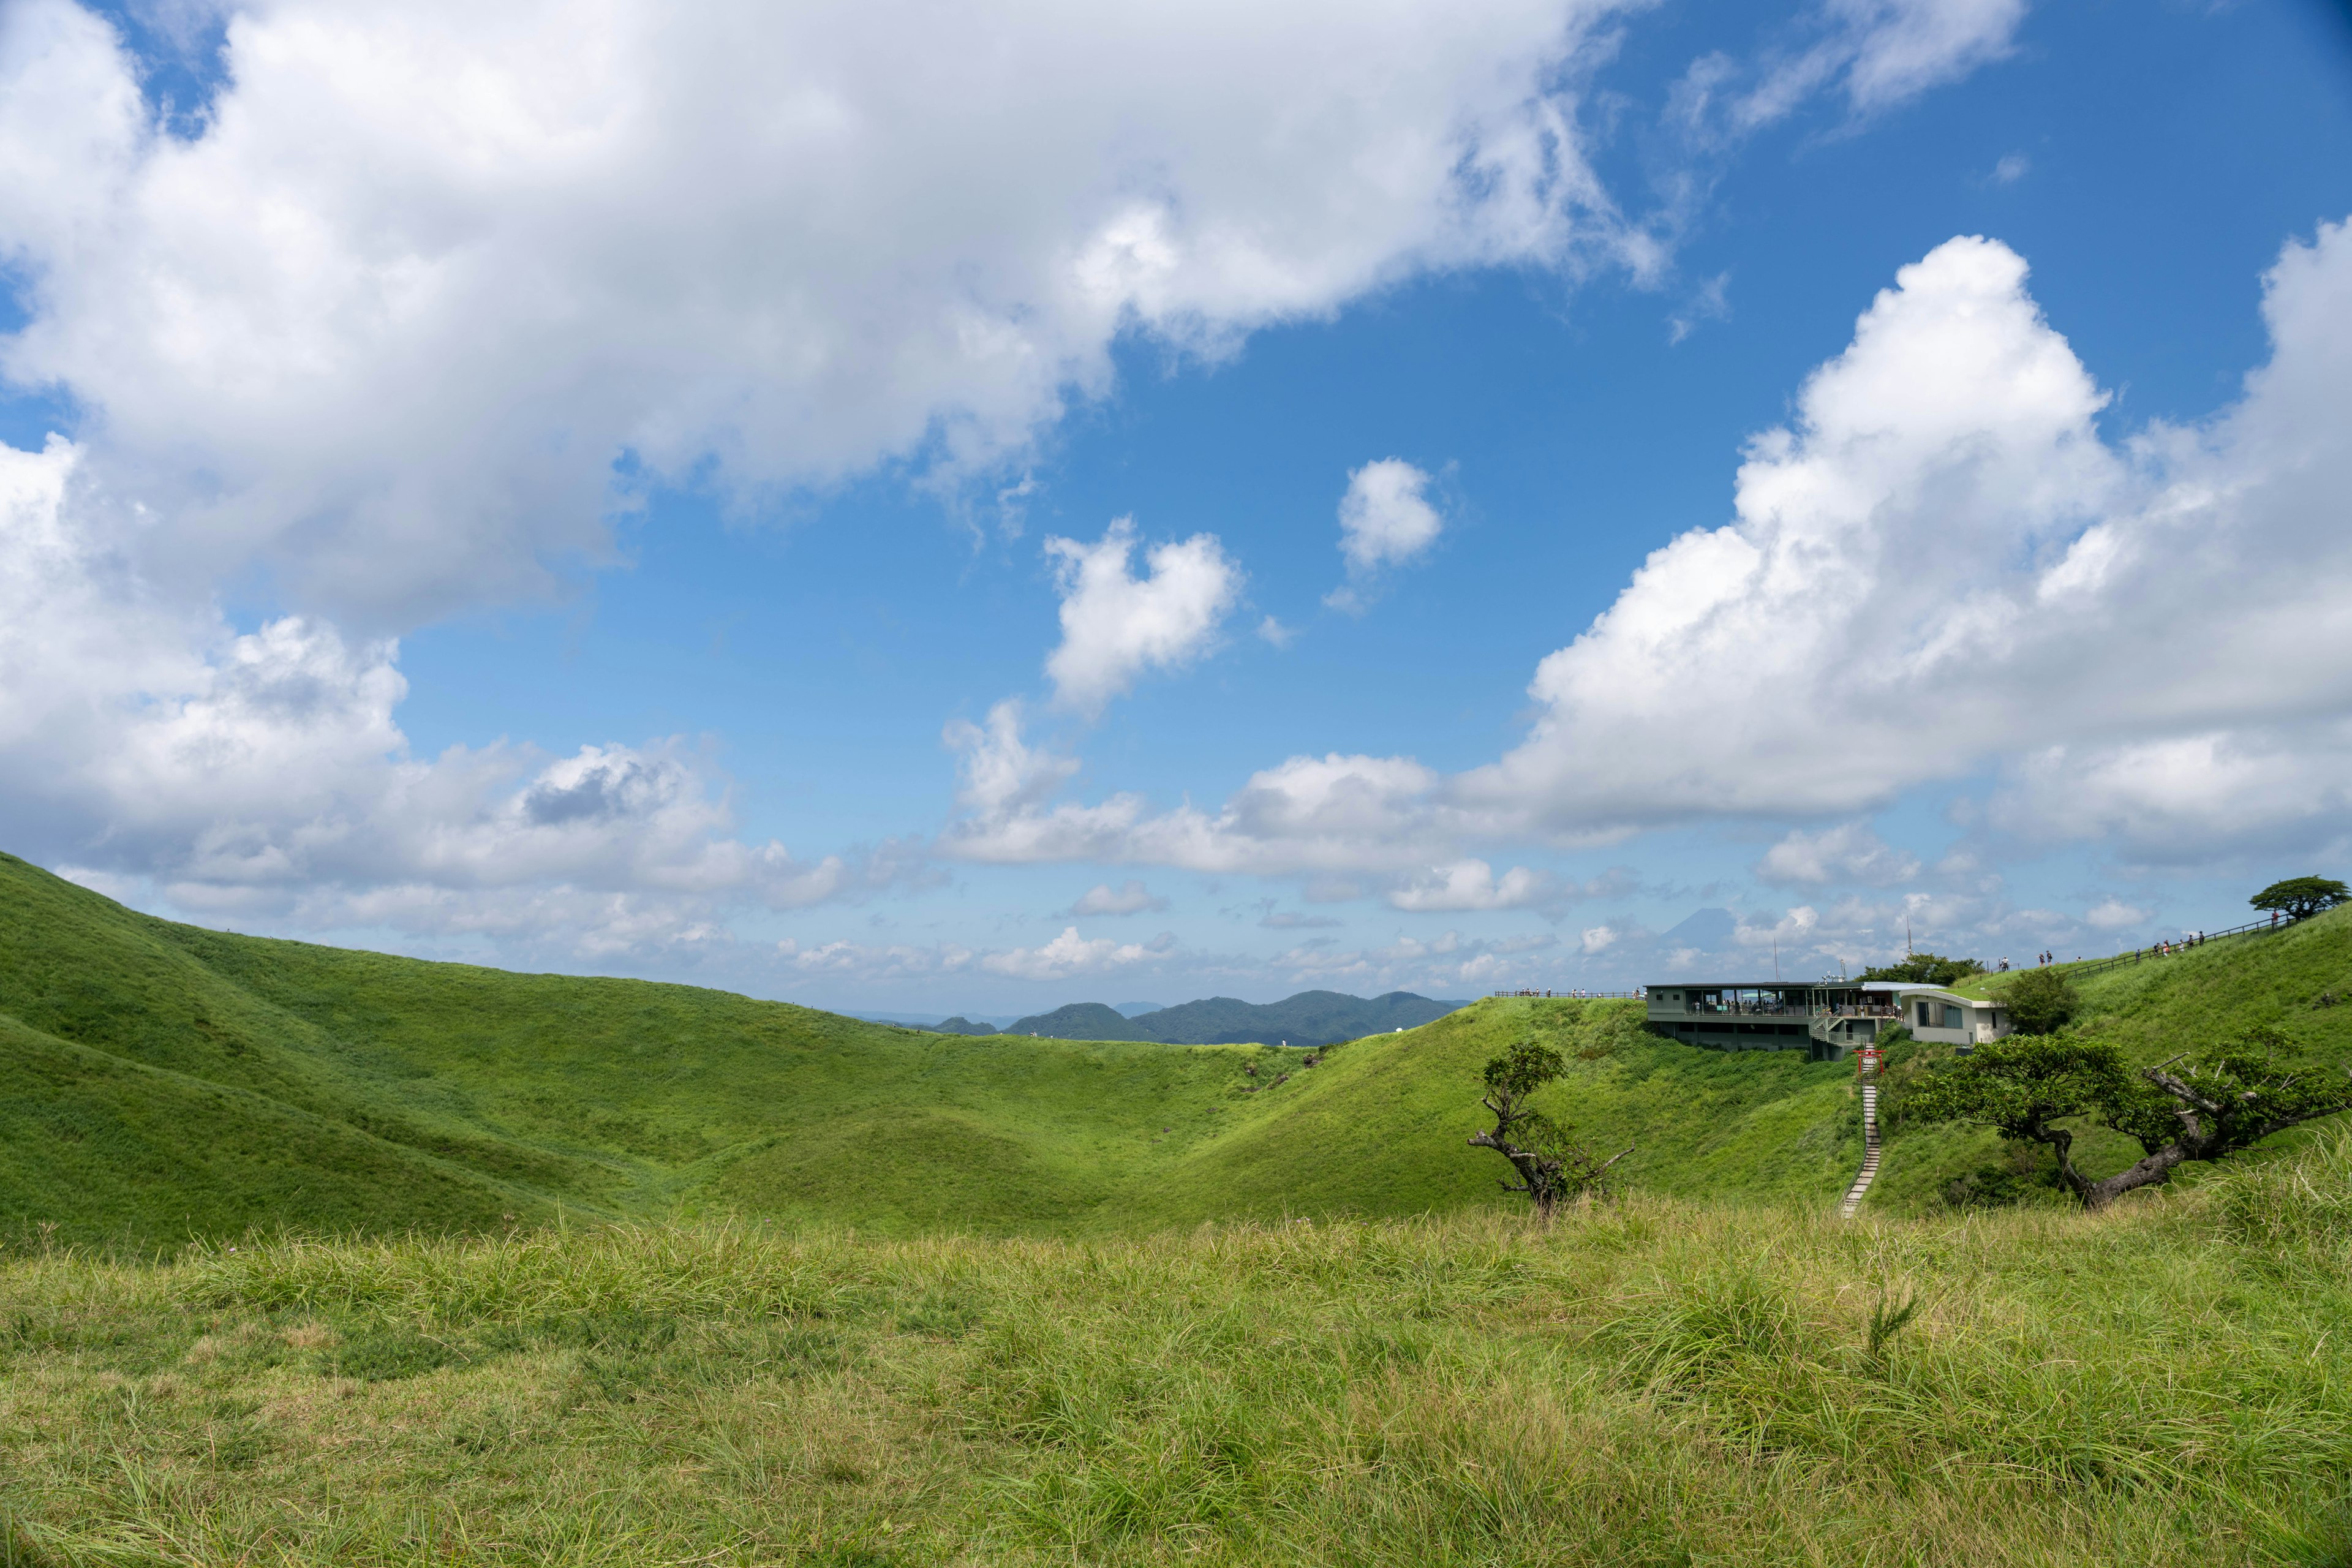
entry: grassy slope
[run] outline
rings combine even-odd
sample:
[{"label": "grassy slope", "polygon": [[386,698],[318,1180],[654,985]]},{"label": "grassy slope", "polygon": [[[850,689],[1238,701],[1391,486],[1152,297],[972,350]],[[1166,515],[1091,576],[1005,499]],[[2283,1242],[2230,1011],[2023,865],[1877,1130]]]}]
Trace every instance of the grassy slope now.
[{"label": "grassy slope", "polygon": [[[565,1207],[602,1215],[725,1212],[873,1227],[1070,1234],[1247,1215],[1395,1215],[1496,1203],[1499,1162],[1467,1149],[1479,1064],[1524,1032],[1556,1039],[1572,1064],[1550,1105],[1603,1152],[1635,1146],[1622,1170],[1646,1190],[1831,1202],[1860,1157],[1851,1069],[1777,1054],[1717,1055],[1645,1037],[1632,1004],[1491,999],[1419,1029],[1347,1043],[1303,1070],[1297,1056],[1259,1048],[948,1037],[678,985],[512,973],[205,931],[143,917],[12,858],[0,856],[0,1055],[24,1091],[0,1097],[0,1228],[54,1219],[68,1236],[165,1242],[273,1221],[341,1229],[476,1228]],[[2094,1024],[2155,1057],[2207,1030],[2276,1017],[2336,1059],[2352,1060],[2352,1008],[2310,1008],[2321,990],[2352,994],[2352,910],[2254,943],[2223,944],[2088,981]],[[1966,1129],[1902,1129],[1893,1138],[1876,1205],[1932,1205],[1948,1179],[1992,1157],[1993,1141]],[[2094,1141],[2085,1163],[2124,1158]]]},{"label": "grassy slope", "polygon": [[[2077,984],[2085,1004],[2077,1023],[2085,1035],[2116,1042],[2134,1063],[2151,1064],[2195,1047],[2228,1039],[2255,1026],[2276,1026],[2333,1070],[2352,1067],[2352,906],[2275,931],[2217,942],[2177,954],[2084,976]],[[1899,1125],[1890,1136],[1874,1203],[1914,1208],[1935,1203],[1945,1184],[1970,1169],[2002,1163],[1999,1141],[1987,1131],[1956,1127],[1916,1128]],[[2137,1144],[2103,1129],[2080,1128],[2077,1163],[2096,1175],[2122,1168],[2141,1155]],[[2273,1141],[2281,1152],[2303,1146],[2325,1130],[2299,1129]],[[1972,994],[1996,994],[2007,977],[1984,975],[1958,987]],[[2314,1005],[2326,992],[2347,999],[2344,1005]],[[2190,1165],[2177,1178],[2193,1184],[2206,1173]]]},{"label": "grassy slope", "polygon": [[1849,1067],[1808,1064],[1794,1053],[1727,1055],[1671,1045],[1640,1030],[1638,1004],[1496,998],[1477,1003],[1425,1027],[1344,1044],[1235,1117],[1230,1130],[1194,1147],[1162,1177],[1129,1200],[1136,1215],[1176,1223],[1192,1215],[1407,1214],[1493,1201],[1503,1163],[1465,1144],[1480,1121],[1475,1099],[1480,1066],[1510,1042],[1531,1033],[1556,1043],[1570,1064],[1567,1079],[1546,1093],[1548,1109],[1574,1125],[1586,1144],[1607,1154],[1635,1146],[1622,1168],[1635,1184],[1654,1191],[1782,1196],[1825,1201],[1843,1188],[1861,1153]]},{"label": "grassy slope", "polygon": [[[55,1085],[42,1114],[94,1129],[74,1179],[43,1179],[0,1162],[0,1220],[65,1220],[68,1234],[162,1240],[234,1230],[258,1217],[335,1227],[475,1226],[509,1213],[533,1218],[559,1204],[593,1215],[732,1212],[892,1229],[941,1226],[985,1232],[1104,1230],[1243,1214],[1395,1214],[1496,1201],[1496,1163],[1466,1149],[1479,1064],[1527,1028],[1555,1036],[1575,1062],[1560,1104],[1598,1142],[1638,1144],[1629,1172],[1657,1188],[1831,1196],[1857,1156],[1846,1074],[1780,1058],[1725,1058],[1647,1039],[1623,1005],[1489,1001],[1423,1029],[1367,1037],[1299,1069],[1300,1055],[1261,1048],[948,1037],[687,987],[509,973],[220,933],[144,918],[20,862],[0,860],[0,1016],[14,1015],[11,1053],[79,1047],[81,1060],[110,1068]],[[192,1094],[207,1108],[196,1118],[169,1109]]]},{"label": "grassy slope", "polygon": [[[0,1258],[0,1561],[19,1563],[579,1564],[1383,1564],[1926,1568],[2178,1568],[2351,1561],[2352,1139],[2097,1215],[2035,1211],[1843,1225],[1822,1213],[1640,1196],[1538,1226],[1495,1212],[1407,1222],[1225,1226],[1113,1240],[888,1239],[687,1226],[533,1231],[475,1241],[247,1246],[140,1268],[65,1255]],[[1883,1343],[1869,1329],[1874,1309],[1916,1298],[1918,1317]]]},{"label": "grassy slope", "polygon": [[[0,1101],[14,1155],[0,1159],[0,1222],[61,1221],[68,1235],[166,1241],[240,1227],[253,1217],[372,1230],[475,1226],[509,1213],[533,1217],[559,1205],[605,1215],[724,1205],[777,1216],[899,1226],[953,1223],[981,1229],[1060,1228],[1173,1152],[1171,1125],[1200,1137],[1239,1086],[1252,1048],[961,1039],[678,985],[527,975],[218,933],[145,918],[13,858],[0,858],[0,1049],[43,1089]],[[41,1151],[50,1129],[79,1130],[79,1152],[53,1164]]]},{"label": "grassy slope", "polygon": [[467,1169],[240,1089],[227,1088],[49,1037],[0,1016],[0,1060],[5,1063],[5,1091],[0,1093],[0,1219],[66,1221],[65,1234],[169,1241],[184,1235],[232,1235],[294,1214],[314,1226],[338,1230],[417,1226],[436,1229],[494,1229],[504,1213],[529,1212],[531,1198]]}]

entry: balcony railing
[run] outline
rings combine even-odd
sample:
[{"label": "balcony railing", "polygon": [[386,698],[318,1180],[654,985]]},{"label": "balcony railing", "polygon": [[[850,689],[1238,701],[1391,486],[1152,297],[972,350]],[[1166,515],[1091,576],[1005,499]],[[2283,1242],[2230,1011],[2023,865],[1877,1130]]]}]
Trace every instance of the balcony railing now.
[{"label": "balcony railing", "polygon": [[1692,1016],[1718,1016],[1804,1017],[1824,1015],[1862,1017],[1899,1017],[1902,1010],[1895,1005],[1856,1004],[1806,1005],[1778,1004],[1686,1002],[1681,1005],[1684,1013]]}]

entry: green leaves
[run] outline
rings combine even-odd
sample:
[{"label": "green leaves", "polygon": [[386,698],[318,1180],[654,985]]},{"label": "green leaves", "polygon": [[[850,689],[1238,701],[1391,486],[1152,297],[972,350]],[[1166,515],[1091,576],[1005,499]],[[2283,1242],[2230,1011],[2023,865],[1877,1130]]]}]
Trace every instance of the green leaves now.
[{"label": "green leaves", "polygon": [[[2352,1078],[2309,1064],[2294,1043],[2273,1028],[2257,1027],[2228,1042],[2136,1072],[2127,1071],[2116,1047],[2067,1036],[2016,1036],[1948,1065],[1906,1099],[1906,1113],[1924,1121],[1969,1121],[1992,1126],[2007,1138],[2050,1144],[2058,1155],[2062,1175],[2088,1206],[2100,1206],[2134,1187],[2162,1182],[2183,1161],[2211,1161],[2249,1146],[2284,1128],[2352,1108]],[[2070,1164],[2071,1131],[2055,1123],[2070,1118],[2094,1118],[2137,1140],[2148,1156],[2123,1173],[2095,1182],[2080,1176]]]},{"label": "green leaves", "polygon": [[2010,1013],[2016,1033],[2039,1036],[2053,1034],[2074,1019],[2082,1007],[2081,996],[2070,978],[2060,969],[2047,967],[2023,971],[1998,991],[1998,997]]},{"label": "green leaves", "polygon": [[1857,977],[1863,981],[1889,981],[1948,986],[1971,975],[1984,972],[1985,966],[1975,959],[1949,958],[1929,952],[1919,952],[1909,955],[1899,963],[1866,969]]},{"label": "green leaves", "polygon": [[1559,1076],[1564,1069],[1564,1060],[1558,1051],[1530,1037],[1517,1042],[1486,1064],[1483,1079],[1491,1093],[1515,1100],[1522,1099]]},{"label": "green leaves", "polygon": [[2249,903],[2256,909],[2279,911],[2296,921],[2352,900],[2352,889],[2340,880],[2307,876],[2277,881],[2251,898]]},{"label": "green leaves", "polygon": [[2048,1123],[2055,1119],[2102,1113],[2129,1093],[2131,1081],[2115,1046],[2066,1036],[2018,1035],[1979,1047],[1973,1057],[1950,1063],[1905,1098],[1905,1115],[1925,1121],[1968,1121],[1993,1126],[2008,1137],[2042,1141]]}]

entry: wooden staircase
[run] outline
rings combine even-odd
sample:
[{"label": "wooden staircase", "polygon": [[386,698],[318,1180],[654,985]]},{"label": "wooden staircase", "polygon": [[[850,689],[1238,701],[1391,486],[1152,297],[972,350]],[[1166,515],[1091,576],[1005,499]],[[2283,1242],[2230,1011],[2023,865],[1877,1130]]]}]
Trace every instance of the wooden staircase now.
[{"label": "wooden staircase", "polygon": [[1859,1172],[1842,1201],[1841,1218],[1853,1218],[1880,1166],[1881,1141],[1876,1113],[1878,1089],[1875,1081],[1877,1053],[1874,1048],[1858,1053],[1865,1153]]}]

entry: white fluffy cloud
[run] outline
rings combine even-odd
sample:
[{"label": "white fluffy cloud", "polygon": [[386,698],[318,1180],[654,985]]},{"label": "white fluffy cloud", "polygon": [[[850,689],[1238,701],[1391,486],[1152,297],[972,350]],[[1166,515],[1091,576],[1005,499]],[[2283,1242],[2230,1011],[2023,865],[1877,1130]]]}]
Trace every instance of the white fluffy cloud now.
[{"label": "white fluffy cloud", "polygon": [[1206,651],[1239,595],[1243,574],[1225,555],[1216,537],[1206,533],[1150,547],[1144,552],[1149,573],[1139,578],[1129,569],[1137,540],[1131,519],[1119,519],[1093,544],[1057,536],[1045,541],[1062,596],[1059,616],[1064,637],[1045,663],[1060,705],[1094,716],[1149,669],[1175,670]]},{"label": "white fluffy cloud", "polygon": [[716,910],[734,904],[796,908],[887,881],[905,869],[889,859],[798,861],[780,845],[735,838],[731,811],[707,763],[678,743],[588,746],[557,758],[526,746],[454,747],[430,761],[414,757],[393,713],[407,690],[392,641],[351,644],[330,623],[289,616],[237,635],[206,601],[165,594],[81,529],[70,503],[81,457],[72,444],[54,439],[39,455],[0,449],[0,810],[16,848],[71,863],[88,879],[146,879],[184,910],[299,917],[304,923],[446,931],[570,930],[597,952],[658,927],[678,940],[698,940]]},{"label": "white fluffy cloud", "polygon": [[841,940],[808,947],[791,938],[777,943],[778,956],[801,974],[861,983],[900,982],[982,974],[1016,981],[1050,982],[1121,971],[1164,959],[1177,948],[1173,935],[1164,933],[1147,943],[1120,943],[1106,939],[1085,939],[1075,927],[1066,927],[1058,936],[1034,947],[977,951],[962,945],[862,944]]},{"label": "white fluffy cloud", "polygon": [[1443,530],[1443,519],[1425,495],[1432,476],[1402,459],[1391,458],[1371,462],[1350,472],[1349,485],[1339,506],[1340,547],[1349,582],[1327,597],[1327,604],[1350,612],[1362,610],[1369,583],[1382,568],[1408,562],[1428,551]]},{"label": "white fluffy cloud", "polygon": [[1092,805],[1050,800],[1077,763],[1032,748],[1022,736],[1018,706],[1007,702],[992,711],[990,726],[950,725],[946,739],[960,753],[961,815],[939,838],[940,850],[957,858],[1002,864],[1068,860],[1166,865],[1202,872],[1279,873],[1372,868],[1413,875],[1454,858],[1447,850],[1476,825],[1435,798],[1442,776],[1411,759],[1339,755],[1294,758],[1255,774],[1215,814],[1188,805],[1159,815],[1137,794],[1118,794]]},{"label": "white fluffy cloud", "polygon": [[2099,931],[2115,931],[2144,926],[2150,920],[2152,911],[2143,908],[2128,904],[2111,896],[2087,911],[2084,919],[2086,925]]},{"label": "white fluffy cloud", "polygon": [[1150,943],[1120,943],[1108,939],[1084,939],[1076,927],[1068,927],[1054,939],[1034,948],[1017,948],[985,955],[981,966],[991,973],[1016,980],[1055,981],[1128,968],[1160,956],[1173,949],[1174,938],[1165,935]]},{"label": "white fluffy cloud", "polygon": [[1620,599],[1578,642],[1544,660],[1531,689],[1546,710],[1525,746],[1461,783],[1472,802],[1525,804],[1538,823],[1651,822],[1712,813],[1770,814],[1865,809],[1915,784],[1999,762],[2017,770],[2002,816],[2013,830],[2107,834],[2152,849],[2158,794],[2168,823],[2206,849],[2254,819],[2266,831],[2322,832],[2343,799],[2330,732],[2352,709],[2352,538],[2323,519],[2352,479],[2352,452],[2333,434],[2352,412],[2352,233],[2330,225],[2309,245],[2291,245],[2269,278],[2264,304],[2276,349],[2240,404],[2203,429],[2150,428],[2121,451],[2102,442],[2092,420],[2106,399],[2025,293],[2023,262],[1995,241],[1955,239],[1904,272],[1862,319],[1853,346],[1807,383],[1797,427],[1759,437],[1739,476],[1735,524],[1686,535],[1654,553]]},{"label": "white fluffy cloud", "polygon": [[[1874,810],[1916,785],[2001,770],[1990,820],[2011,834],[2104,838],[2148,859],[2342,843],[2352,795],[2352,536],[2337,521],[2352,458],[2352,227],[2334,224],[2287,247],[2264,282],[2273,354],[2228,411],[2194,429],[2156,426],[2111,447],[2094,423],[2108,399],[2027,294],[2025,262],[1996,240],[1961,237],[1906,268],[1859,319],[1853,344],[1807,380],[1793,423],[1751,441],[1727,526],[1689,531],[1654,552],[1611,608],[1535,672],[1536,721],[1526,742],[1495,763],[1448,778],[1406,757],[1297,757],[1257,773],[1218,811],[1151,812],[1133,795],[1087,806],[1034,798],[966,819],[947,841],[979,859],[1089,858],[1224,870],[1389,871],[1412,877],[1464,859],[1470,846],[1534,837],[1577,844],[1704,817],[1825,816]],[[1777,846],[1762,868],[1791,880],[1896,878],[1905,865],[1848,828]]]},{"label": "white fluffy cloud", "polygon": [[220,94],[191,140],[161,133],[140,99],[138,69],[102,19],[66,0],[23,0],[0,16],[0,250],[26,280],[32,321],[0,345],[0,364],[18,382],[62,384],[93,414],[87,437],[121,493],[173,517],[176,540],[209,564],[223,550],[263,550],[316,602],[400,619],[531,590],[549,560],[601,551],[617,458],[674,478],[712,464],[729,487],[824,484],[898,455],[965,469],[1018,450],[1069,398],[1108,389],[1110,341],[1123,330],[1212,353],[1261,324],[1319,314],[1416,270],[1501,263],[1569,267],[1642,250],[1582,160],[1572,64],[1608,0],[1087,5],[1041,0],[963,10],[898,0],[769,5],[347,5],[339,0],[256,0],[233,8]]},{"label": "white fluffy cloud", "polygon": [[1754,870],[1766,882],[1815,884],[1835,881],[1886,885],[1910,880],[1922,869],[1917,858],[1886,845],[1866,824],[1857,820],[1817,831],[1793,830],[1770,847]]},{"label": "white fluffy cloud", "polygon": [[1511,868],[1498,879],[1488,861],[1467,858],[1432,870],[1389,890],[1387,900],[1392,908],[1415,912],[1489,910],[1515,909],[1556,900],[1560,895],[1557,878],[1522,866]]},{"label": "white fluffy cloud", "polygon": [[1163,911],[1170,908],[1170,900],[1151,894],[1141,880],[1129,878],[1115,889],[1107,883],[1096,885],[1075,902],[1067,912],[1074,916],[1121,916],[1143,912]]}]

